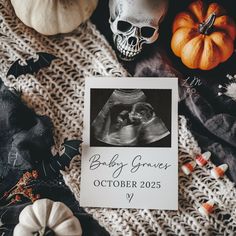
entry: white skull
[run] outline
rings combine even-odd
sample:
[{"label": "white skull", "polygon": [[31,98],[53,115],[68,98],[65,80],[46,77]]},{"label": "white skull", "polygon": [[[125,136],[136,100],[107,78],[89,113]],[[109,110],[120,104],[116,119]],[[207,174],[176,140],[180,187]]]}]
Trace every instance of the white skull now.
[{"label": "white skull", "polygon": [[142,50],[144,44],[149,44],[153,43],[157,40],[159,35],[158,31],[160,22],[164,17],[166,13],[168,6],[168,0],[109,0],[110,16],[110,26],[113,33],[113,39],[116,47],[120,54],[121,59],[126,60],[133,60]]}]

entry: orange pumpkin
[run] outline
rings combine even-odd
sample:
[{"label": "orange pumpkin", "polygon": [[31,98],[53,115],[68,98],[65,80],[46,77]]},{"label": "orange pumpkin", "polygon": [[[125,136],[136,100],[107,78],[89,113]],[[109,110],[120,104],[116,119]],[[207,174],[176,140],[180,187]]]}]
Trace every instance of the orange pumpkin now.
[{"label": "orange pumpkin", "polygon": [[180,57],[183,63],[188,67],[193,69],[210,70],[228,59],[232,54],[234,50],[234,41],[236,37],[236,26],[233,19],[227,15],[225,10],[217,3],[212,3],[207,6],[204,2],[199,0],[194,2],[189,6],[187,11],[179,13],[174,20],[173,29],[173,36],[171,42],[171,47],[176,56]]}]

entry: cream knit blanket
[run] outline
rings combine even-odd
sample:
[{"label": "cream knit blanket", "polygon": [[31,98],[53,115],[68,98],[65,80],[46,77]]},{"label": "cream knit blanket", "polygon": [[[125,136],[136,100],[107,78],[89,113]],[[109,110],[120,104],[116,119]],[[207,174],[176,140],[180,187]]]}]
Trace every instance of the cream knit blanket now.
[{"label": "cream knit blanket", "polygon": [[[118,62],[114,53],[104,38],[89,21],[70,34],[53,37],[45,37],[26,27],[16,18],[9,1],[0,0],[0,76],[8,87],[13,87],[22,92],[22,98],[28,106],[34,109],[37,113],[48,115],[53,121],[55,133],[55,141],[58,145],[66,139],[81,138],[83,127],[83,112],[84,80],[85,76],[126,76],[127,73]],[[193,174],[189,178],[180,172],[179,177],[179,211],[172,211],[129,209],[101,209],[89,208],[85,209],[104,226],[111,235],[235,235],[236,229],[236,190],[233,184],[226,177],[217,181],[210,176],[210,169],[214,166],[210,163],[204,168],[197,167]],[[48,52],[58,57],[49,68],[41,69],[37,75],[26,75],[17,79],[5,77],[11,64],[19,58],[23,60],[35,56],[36,52]],[[179,120],[179,164],[193,159],[196,153],[200,153],[200,148],[187,128],[186,119],[180,115]],[[80,181],[80,155],[71,162],[70,168],[63,173],[65,181],[79,201]],[[210,199],[216,200],[216,208],[213,214],[208,218],[201,216],[197,209],[203,203]]]}]

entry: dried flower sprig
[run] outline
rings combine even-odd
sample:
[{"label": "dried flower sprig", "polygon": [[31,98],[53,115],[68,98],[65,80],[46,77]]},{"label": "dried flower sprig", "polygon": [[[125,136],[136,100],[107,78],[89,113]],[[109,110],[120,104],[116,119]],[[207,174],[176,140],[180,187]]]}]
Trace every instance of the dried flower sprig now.
[{"label": "dried flower sprig", "polygon": [[232,76],[232,75],[229,74],[226,76],[228,80],[228,83],[224,85],[221,84],[217,87],[221,90],[218,92],[218,96],[220,96],[224,95],[229,97],[234,101],[236,101],[236,74]]},{"label": "dried flower sprig", "polygon": [[7,206],[20,202],[21,202],[23,197],[30,200],[32,202],[33,202],[40,198],[40,196],[39,194],[35,194],[34,195],[33,190],[30,185],[30,182],[37,179],[39,176],[37,171],[36,170],[32,170],[34,171],[24,173],[22,177],[19,180],[9,191],[5,192],[1,199],[0,200],[4,200],[8,202]]}]

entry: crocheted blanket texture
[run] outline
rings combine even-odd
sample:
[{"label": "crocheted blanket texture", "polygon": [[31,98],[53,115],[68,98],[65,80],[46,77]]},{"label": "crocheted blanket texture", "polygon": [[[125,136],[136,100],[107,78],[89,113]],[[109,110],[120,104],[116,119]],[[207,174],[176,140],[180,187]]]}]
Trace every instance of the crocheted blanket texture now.
[{"label": "crocheted blanket texture", "polygon": [[[9,1],[0,1],[0,76],[8,87],[13,87],[22,93],[22,100],[39,114],[43,114],[49,116],[53,122],[54,128],[54,138],[58,148],[65,139],[82,139],[83,126],[84,82],[86,77],[97,76],[105,76],[116,77],[127,76],[128,74],[119,63],[115,54],[103,36],[99,33],[91,22],[87,22],[71,33],[52,37],[46,37],[23,25],[16,17]],[[112,235],[234,235],[236,231],[236,190],[227,177],[217,180],[213,179],[210,174],[213,164],[209,163],[206,167],[199,167],[188,177],[179,170],[179,211],[172,211],[137,209],[122,209],[88,208],[84,209],[89,213]],[[18,78],[6,77],[7,73],[12,63],[18,59],[25,60],[31,57],[36,57],[36,52],[46,52],[58,57],[48,68],[41,69],[36,75],[25,75]],[[179,115],[179,166],[186,162],[194,159],[201,151],[196,141],[188,129],[185,117]],[[80,184],[80,156],[76,156],[71,163],[69,168],[62,173],[66,182],[79,202]],[[215,211],[207,218],[201,215],[198,210],[201,204],[212,198],[216,203]]]}]

